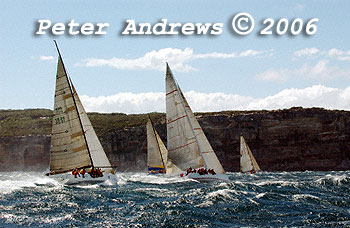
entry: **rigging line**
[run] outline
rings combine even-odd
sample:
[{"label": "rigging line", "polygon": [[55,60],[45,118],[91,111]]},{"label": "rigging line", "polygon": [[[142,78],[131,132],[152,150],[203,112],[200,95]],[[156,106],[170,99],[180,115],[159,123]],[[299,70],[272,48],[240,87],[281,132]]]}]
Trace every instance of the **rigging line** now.
[{"label": "rigging line", "polygon": [[55,45],[58,52],[59,56],[60,59],[63,67],[69,88],[72,95],[73,102],[77,112],[78,117],[82,132],[83,132],[83,136],[85,143],[87,147],[87,149],[91,164],[91,167],[94,168],[93,162],[89,147],[87,141],[86,137],[82,123],[79,112],[77,106],[72,89],[71,85],[69,81],[67,72],[65,67],[64,64],[62,57],[57,44],[56,40],[54,40]]}]

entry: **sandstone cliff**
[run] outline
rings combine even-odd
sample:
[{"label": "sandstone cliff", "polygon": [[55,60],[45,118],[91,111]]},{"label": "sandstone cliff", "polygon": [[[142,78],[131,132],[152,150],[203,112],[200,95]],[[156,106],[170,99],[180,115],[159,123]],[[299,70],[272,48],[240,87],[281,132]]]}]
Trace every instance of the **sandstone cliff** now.
[{"label": "sandstone cliff", "polygon": [[[327,110],[318,108],[304,109],[299,107],[286,110],[268,111],[251,111],[237,112],[231,111],[215,113],[197,113],[197,117],[204,131],[226,171],[239,171],[239,135],[243,134],[261,168],[266,171],[345,170],[350,169],[350,111]],[[92,123],[112,164],[118,166],[118,171],[144,171],[146,167],[146,158],[147,148],[145,124],[147,115],[131,115],[117,114],[122,116],[114,129],[110,127],[102,128],[102,122],[107,118],[106,114],[96,114],[90,114]],[[48,167],[49,159],[50,137],[46,126],[41,135],[37,133],[39,127],[35,124],[43,124],[42,119],[46,121],[44,125],[50,125],[50,118],[37,116],[42,121],[33,123],[36,135],[30,135],[0,136],[0,171],[28,169],[33,170],[43,170]],[[165,114],[153,114],[156,129],[166,144]],[[2,122],[0,117],[0,130]],[[129,121],[137,119],[139,121]]]}]

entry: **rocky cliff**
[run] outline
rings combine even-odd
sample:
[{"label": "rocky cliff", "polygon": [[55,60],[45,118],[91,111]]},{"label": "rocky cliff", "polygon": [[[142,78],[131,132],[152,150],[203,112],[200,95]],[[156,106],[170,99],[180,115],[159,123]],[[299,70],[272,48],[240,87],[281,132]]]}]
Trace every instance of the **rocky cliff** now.
[{"label": "rocky cliff", "polygon": [[[287,110],[267,111],[257,111],[206,113],[200,113],[196,114],[199,121],[213,148],[226,171],[239,171],[239,139],[240,133],[244,136],[262,170],[269,171],[340,170],[346,170],[350,168],[350,111],[327,110],[318,108],[305,109],[301,108],[292,108]],[[145,124],[147,115],[123,115],[122,121],[129,124],[119,124],[117,128],[101,129],[99,123],[107,117],[101,114],[94,114],[91,119],[108,157],[113,165],[117,165],[119,171],[144,171],[146,167],[146,158],[147,148]],[[34,135],[0,136],[0,170],[19,170],[23,169],[38,170],[43,170],[48,167],[49,159],[50,137],[46,131],[41,135]],[[165,114],[153,114],[156,128],[165,143],[166,141]],[[50,123],[50,118],[39,116],[41,120],[47,118],[45,126]],[[140,116],[134,125],[129,120]],[[37,133],[39,126],[33,126]]]}]

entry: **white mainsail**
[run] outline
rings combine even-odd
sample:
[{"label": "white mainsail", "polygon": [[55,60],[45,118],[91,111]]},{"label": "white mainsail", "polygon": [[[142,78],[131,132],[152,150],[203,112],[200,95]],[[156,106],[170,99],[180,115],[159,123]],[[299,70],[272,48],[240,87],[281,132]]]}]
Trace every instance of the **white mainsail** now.
[{"label": "white mainsail", "polygon": [[185,170],[190,167],[194,168],[205,167],[209,169],[214,169],[216,173],[225,173],[225,172],[216,155],[198,122],[173,76],[167,63],[166,82],[166,108],[167,130],[167,137],[168,155],[172,162],[182,170]]},{"label": "white mainsail", "polygon": [[56,79],[56,85],[54,105],[54,112],[52,130],[50,156],[50,174],[57,174],[67,172],[73,170],[74,168],[95,167],[101,167],[103,171],[112,173],[113,171],[106,155],[99,141],[88,117],[77,94],[73,85],[69,80],[60,54],[59,55]]},{"label": "white mainsail", "polygon": [[153,168],[166,169],[167,159],[167,151],[165,147],[158,134],[153,127],[150,119],[148,119],[147,126],[147,165],[149,169]]},{"label": "white mainsail", "polygon": [[240,166],[241,172],[243,172],[256,171],[254,172],[260,171],[260,168],[255,159],[252,153],[243,136],[240,136]]},{"label": "white mainsail", "polygon": [[176,165],[175,166],[169,158],[168,160],[168,152],[165,146],[156,130],[154,128],[150,119],[148,119],[147,126],[147,143],[148,155],[147,164],[149,169],[156,168],[164,169],[166,172],[166,174],[170,174],[179,172],[181,171]]}]

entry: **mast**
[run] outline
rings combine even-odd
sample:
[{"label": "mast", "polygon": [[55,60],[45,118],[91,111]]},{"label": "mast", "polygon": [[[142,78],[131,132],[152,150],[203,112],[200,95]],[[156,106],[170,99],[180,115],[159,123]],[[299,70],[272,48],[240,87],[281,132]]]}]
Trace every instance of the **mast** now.
[{"label": "mast", "polygon": [[83,136],[87,149],[91,164],[91,167],[94,168],[92,157],[90,152],[86,137],[85,133],[80,116],[75,99],[74,94],[71,87],[71,83],[69,81],[67,72],[65,67],[64,64],[62,57],[57,44],[56,40],[54,40],[55,45],[58,52],[59,56],[60,59],[65,73],[66,79],[68,83],[70,91],[72,95],[73,102],[76,110],[80,125],[83,135]]},{"label": "mast", "polygon": [[161,151],[160,146],[155,130],[153,126],[153,123],[150,117],[150,114],[148,114],[149,119],[151,123],[152,129],[157,142],[157,144],[159,151],[163,166],[166,171],[166,167],[164,163],[163,157]]},{"label": "mast", "polygon": [[170,68],[167,62],[166,61],[167,68],[170,72],[170,74],[174,80],[177,92],[178,92],[180,99],[185,111],[186,115],[186,116],[191,127],[191,129],[196,140],[198,148],[199,148],[200,154],[204,163],[204,165],[206,169],[208,168],[205,160],[203,156],[202,151],[200,146],[199,141],[196,134],[195,133],[190,117],[186,108],[186,106],[183,99],[182,94],[180,91],[178,84],[175,78],[174,78]]}]

